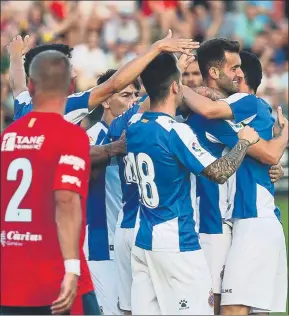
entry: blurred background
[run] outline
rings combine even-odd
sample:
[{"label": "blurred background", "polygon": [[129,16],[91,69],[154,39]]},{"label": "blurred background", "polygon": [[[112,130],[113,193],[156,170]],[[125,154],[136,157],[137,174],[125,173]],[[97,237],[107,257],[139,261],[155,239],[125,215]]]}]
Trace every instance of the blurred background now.
[{"label": "blurred background", "polygon": [[[9,89],[8,80],[9,58],[7,54],[6,47],[11,39],[18,34],[24,35],[29,34],[34,45],[38,45],[52,42],[64,43],[73,47],[72,62],[78,74],[77,81],[77,90],[82,91],[94,86],[98,75],[110,68],[117,68],[147,49],[152,42],[166,35],[168,28],[172,29],[174,37],[192,38],[201,41],[215,37],[224,37],[239,40],[243,48],[254,53],[260,58],[263,68],[263,79],[258,94],[272,105],[273,110],[280,104],[288,116],[288,1],[200,1],[159,0],[119,1],[115,0],[103,1],[7,1],[1,0],[1,130],[11,123],[13,116],[13,99]],[[288,150],[282,158],[282,163],[285,168],[286,177],[276,185],[278,193],[288,194]],[[93,122],[99,119],[100,111],[96,111],[82,123],[86,129]],[[288,197],[280,199],[286,204],[281,206],[286,209],[286,217],[288,212]]]}]

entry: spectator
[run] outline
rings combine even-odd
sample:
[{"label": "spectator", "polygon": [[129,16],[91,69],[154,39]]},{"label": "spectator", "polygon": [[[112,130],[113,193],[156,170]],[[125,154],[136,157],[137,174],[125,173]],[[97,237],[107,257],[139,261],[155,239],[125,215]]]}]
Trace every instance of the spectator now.
[{"label": "spectator", "polygon": [[245,5],[245,11],[239,14],[235,23],[236,23],[237,26],[235,31],[235,35],[237,38],[242,44],[244,48],[248,48],[252,46],[255,40],[256,36],[260,31],[264,30],[263,26],[261,22],[257,20],[258,12],[258,8],[254,5],[253,5],[249,3]]},{"label": "spectator", "polygon": [[201,31],[204,38],[208,39],[216,37],[232,38],[235,32],[234,14],[230,12],[225,12],[225,5],[224,1],[210,1],[205,9],[201,15],[199,19],[199,27]]},{"label": "spectator", "polygon": [[119,9],[119,16],[116,18],[110,20],[105,24],[103,32],[103,36],[105,45],[109,50],[113,49],[118,41],[126,42],[132,44],[136,43],[140,38],[140,33],[139,26],[137,22],[134,18],[133,13],[129,7],[124,7]]},{"label": "spectator", "polygon": [[126,42],[124,42],[119,40],[115,43],[114,47],[108,55],[107,60],[107,68],[110,69],[116,69],[120,67],[125,61],[126,60],[130,45]]},{"label": "spectator", "polygon": [[99,46],[99,37],[97,32],[93,31],[89,31],[86,37],[87,38],[86,42],[75,46],[72,55],[72,63],[79,76],[84,76],[89,80],[93,79],[95,83],[95,81],[97,76],[101,73],[106,71],[108,67],[107,66],[107,57],[103,50]]},{"label": "spectator", "polygon": [[262,97],[263,99],[271,105],[273,109],[276,109],[279,104],[278,94],[280,87],[280,79],[278,74],[277,73],[277,66],[276,64],[272,59],[266,66],[263,70],[263,77],[260,85],[258,89],[258,96]]}]

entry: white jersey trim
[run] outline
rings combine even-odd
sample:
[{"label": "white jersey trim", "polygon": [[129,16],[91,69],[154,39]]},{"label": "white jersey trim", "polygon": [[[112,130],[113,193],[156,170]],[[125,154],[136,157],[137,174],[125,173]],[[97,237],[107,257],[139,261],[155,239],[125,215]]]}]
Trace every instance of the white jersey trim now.
[{"label": "white jersey trim", "polygon": [[17,100],[21,105],[21,103],[25,103],[26,105],[30,104],[30,103],[32,99],[29,93],[30,92],[26,90],[22,92],[14,99]]},{"label": "white jersey trim", "polygon": [[[193,155],[205,168],[216,160],[216,158],[214,157],[200,145],[197,137],[194,133],[190,127],[185,124],[181,123],[176,123],[173,125],[173,129],[177,134],[187,148]],[[201,151],[197,153],[198,152],[194,151],[192,146],[193,142],[197,144],[198,148],[202,149],[201,150]]]}]

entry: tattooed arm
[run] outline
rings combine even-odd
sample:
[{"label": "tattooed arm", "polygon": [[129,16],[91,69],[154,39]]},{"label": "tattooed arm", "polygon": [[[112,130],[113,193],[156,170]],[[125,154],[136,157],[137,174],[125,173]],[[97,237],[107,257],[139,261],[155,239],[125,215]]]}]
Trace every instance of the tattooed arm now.
[{"label": "tattooed arm", "polygon": [[225,183],[236,171],[240,165],[244,158],[250,145],[250,143],[248,140],[242,139],[235,145],[229,153],[219,159],[215,161],[204,169],[202,173],[205,176],[210,180],[221,184]]},{"label": "tattooed arm", "polygon": [[226,96],[219,91],[215,89],[209,88],[204,86],[200,86],[200,87],[193,88],[192,90],[199,94],[212,100],[213,101],[220,100],[218,99],[226,98]]},{"label": "tattooed arm", "polygon": [[259,140],[259,136],[257,132],[252,128],[247,126],[238,133],[239,140],[237,144],[233,147],[229,153],[217,160],[212,163],[203,170],[202,174],[212,181],[222,184],[226,182],[230,176],[232,176],[236,171],[240,165],[244,158],[250,145],[256,144]]},{"label": "tattooed arm", "polygon": [[206,87],[199,87],[196,92],[192,89],[186,86],[183,86],[183,100],[187,107],[192,111],[201,115],[209,119],[233,119],[233,114],[232,110],[230,106],[226,101],[218,100],[220,96],[216,91]]}]

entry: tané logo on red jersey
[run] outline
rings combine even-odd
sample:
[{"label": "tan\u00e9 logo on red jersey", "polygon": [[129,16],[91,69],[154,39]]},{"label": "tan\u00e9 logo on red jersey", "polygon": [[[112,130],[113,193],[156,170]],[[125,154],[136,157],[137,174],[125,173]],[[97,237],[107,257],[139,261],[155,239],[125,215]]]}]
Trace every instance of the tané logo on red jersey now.
[{"label": "tan\u00e9 logo on red jersey", "polygon": [[4,134],[3,139],[1,146],[1,151],[8,151],[21,150],[34,149],[39,150],[42,146],[45,139],[45,135],[35,136],[21,136],[16,134],[18,133],[6,133],[8,134]]}]

